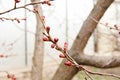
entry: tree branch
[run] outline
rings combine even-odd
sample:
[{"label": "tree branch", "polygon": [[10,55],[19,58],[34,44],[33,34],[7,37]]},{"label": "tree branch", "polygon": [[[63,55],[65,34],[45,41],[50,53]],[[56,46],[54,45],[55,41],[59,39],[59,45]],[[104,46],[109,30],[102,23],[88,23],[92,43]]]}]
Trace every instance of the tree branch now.
[{"label": "tree branch", "polygon": [[120,65],[120,56],[119,52],[112,52],[114,53],[109,54],[111,53],[99,54],[94,54],[90,55],[86,54],[82,54],[76,53],[80,55],[78,56],[79,55],[74,55],[74,59],[80,64],[83,65],[87,65],[96,67],[101,68],[108,68],[119,67]]},{"label": "tree branch", "polygon": [[[5,11],[4,12],[0,12],[0,15],[7,13],[8,13],[17,9],[25,8],[25,10],[27,6],[38,4],[48,4],[49,6],[49,2],[48,1],[44,2],[46,1],[41,2],[43,1],[39,2],[34,2],[26,4],[22,6],[13,8]],[[28,11],[28,8],[27,9]]]}]

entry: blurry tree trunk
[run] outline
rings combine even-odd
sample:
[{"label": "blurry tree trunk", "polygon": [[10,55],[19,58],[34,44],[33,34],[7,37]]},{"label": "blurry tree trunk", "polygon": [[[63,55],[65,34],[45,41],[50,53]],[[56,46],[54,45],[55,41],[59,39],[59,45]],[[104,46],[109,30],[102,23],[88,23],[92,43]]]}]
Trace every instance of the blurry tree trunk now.
[{"label": "blurry tree trunk", "polygon": [[[36,14],[36,19],[37,23],[36,28],[35,41],[35,45],[33,59],[33,63],[31,77],[32,80],[42,80],[42,76],[43,64],[43,60],[44,54],[43,56],[44,52],[44,44],[42,39],[43,35],[42,33],[43,29],[42,23],[41,22],[38,16]],[[42,14],[42,10],[40,5],[34,5],[34,8],[37,8],[40,13],[41,14]],[[40,1],[38,0],[31,0],[31,2]]]},{"label": "blurry tree trunk", "polygon": [[[97,4],[95,6],[92,10],[85,22],[83,23],[82,27],[75,40],[71,48],[70,55],[76,60],[75,58],[78,58],[75,56],[81,55],[85,55],[83,54],[82,54],[84,49],[86,45],[88,40],[93,32],[97,25],[97,23],[92,19],[90,18],[93,18],[98,21],[99,21],[104,14],[107,9],[111,4],[114,0],[98,0]],[[63,60],[58,69],[53,77],[53,79],[51,80],[71,80],[73,77],[78,71],[78,69],[74,67],[69,67],[64,65],[64,62],[67,60]]]}]

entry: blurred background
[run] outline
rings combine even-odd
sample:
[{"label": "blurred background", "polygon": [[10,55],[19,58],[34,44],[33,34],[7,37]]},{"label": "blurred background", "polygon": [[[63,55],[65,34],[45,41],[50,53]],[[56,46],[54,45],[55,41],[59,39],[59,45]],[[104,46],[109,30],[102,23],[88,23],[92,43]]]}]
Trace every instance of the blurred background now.
[{"label": "blurred background", "polygon": [[[18,75],[23,76],[23,72],[29,76],[29,72],[31,71],[33,52],[34,53],[35,38],[36,24],[36,19],[35,14],[24,9],[18,9],[2,15],[0,15],[0,17],[15,18],[20,18],[18,19],[26,18],[26,20],[24,21],[20,21],[20,24],[15,21],[6,21],[8,20],[2,21],[0,19],[0,52],[1,56],[2,54],[10,56],[5,58],[0,58],[0,70],[3,71],[7,71],[13,73],[20,74]],[[69,44],[69,50],[80,28],[87,17],[94,6],[96,2],[96,0],[55,0],[51,2],[51,6],[46,5],[42,5],[43,13],[44,17],[45,15],[45,21],[47,26],[48,24],[51,28],[51,35],[55,37],[59,37],[60,41],[59,42],[60,46],[63,46],[63,44],[66,40]],[[119,51],[120,49],[119,35],[118,32],[120,31],[112,30],[111,30],[104,26],[105,25],[98,24],[98,26],[88,42],[84,52],[87,54],[92,54],[97,53],[101,54],[102,53],[110,53],[114,51]],[[59,65],[62,59],[59,58],[59,56],[60,52],[50,48],[50,44],[49,43],[45,43],[45,47],[43,72],[43,79],[48,80],[48,76],[50,79]],[[120,1],[116,0],[110,7],[107,11],[103,17],[100,22],[105,24],[106,23],[107,23],[114,27],[115,24],[120,26],[120,19],[119,15],[120,11]],[[14,0],[0,0],[0,12],[6,11],[7,10],[13,8],[14,2]],[[29,0],[21,0],[21,2],[16,6],[21,6],[23,5],[32,2]],[[33,7],[32,6],[28,6],[28,8],[33,9]],[[79,77],[80,76],[76,76],[78,77],[73,80],[80,80],[78,79]],[[3,74],[0,74],[1,77],[3,77]],[[104,80],[109,80],[107,79],[101,79]],[[28,78],[24,79],[27,80],[27,79]],[[49,67],[52,66],[51,68]]]}]

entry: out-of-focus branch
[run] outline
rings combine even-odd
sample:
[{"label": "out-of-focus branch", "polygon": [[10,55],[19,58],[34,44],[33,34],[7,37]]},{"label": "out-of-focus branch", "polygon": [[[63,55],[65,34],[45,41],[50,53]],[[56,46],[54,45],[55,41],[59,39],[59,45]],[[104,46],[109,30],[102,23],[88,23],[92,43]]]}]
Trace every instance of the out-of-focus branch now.
[{"label": "out-of-focus branch", "polygon": [[34,2],[23,5],[24,6],[15,7],[11,9],[1,12],[0,11],[0,15],[10,12],[17,9],[26,8],[28,6],[38,4],[44,4],[51,5],[49,1],[42,1],[40,2]]}]

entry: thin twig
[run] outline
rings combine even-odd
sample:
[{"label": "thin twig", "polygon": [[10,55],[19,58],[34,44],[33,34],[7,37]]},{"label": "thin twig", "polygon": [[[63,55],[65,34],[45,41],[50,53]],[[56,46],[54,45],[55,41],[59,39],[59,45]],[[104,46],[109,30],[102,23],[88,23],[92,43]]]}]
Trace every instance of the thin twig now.
[{"label": "thin twig", "polygon": [[87,76],[92,80],[94,80],[90,75],[88,72],[84,71]]},{"label": "thin twig", "polygon": [[98,75],[107,76],[114,77],[120,79],[120,76],[118,75],[106,73],[94,72],[87,69],[82,66],[78,67],[81,69],[82,67],[82,71],[83,69],[85,73],[86,72],[90,74]]},{"label": "thin twig", "polygon": [[10,12],[14,10],[24,8],[28,6],[37,4],[41,4],[43,2],[31,2],[33,3],[29,3],[22,6],[13,8],[5,11],[4,12],[0,12],[0,15]]}]

